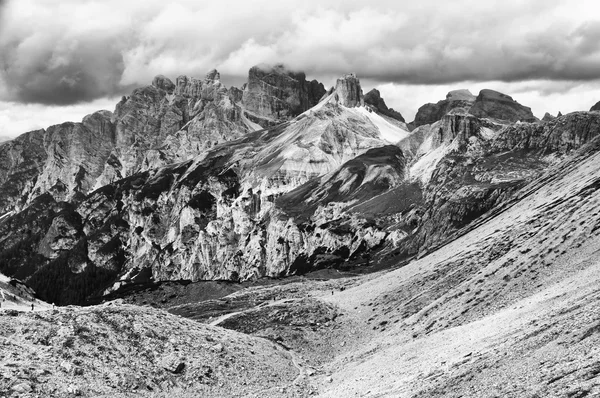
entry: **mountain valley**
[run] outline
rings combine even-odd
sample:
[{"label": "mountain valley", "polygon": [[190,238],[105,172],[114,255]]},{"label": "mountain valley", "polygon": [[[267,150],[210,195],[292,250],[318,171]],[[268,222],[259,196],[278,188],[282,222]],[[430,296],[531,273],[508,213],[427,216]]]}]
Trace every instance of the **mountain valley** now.
[{"label": "mountain valley", "polygon": [[202,79],[180,76],[174,82],[163,75],[121,99],[114,111],[97,111],[77,123],[69,122],[24,134],[0,145],[0,292],[5,299],[0,310],[0,393],[9,396],[69,396],[454,397],[591,397],[600,395],[599,323],[600,237],[600,114],[596,108],[540,119],[509,95],[486,89],[475,95],[465,89],[450,91],[445,99],[420,107],[412,123],[387,105],[377,88],[365,94],[355,74],[342,75],[330,89],[280,64],[253,66],[243,87],[225,87],[215,69]]}]

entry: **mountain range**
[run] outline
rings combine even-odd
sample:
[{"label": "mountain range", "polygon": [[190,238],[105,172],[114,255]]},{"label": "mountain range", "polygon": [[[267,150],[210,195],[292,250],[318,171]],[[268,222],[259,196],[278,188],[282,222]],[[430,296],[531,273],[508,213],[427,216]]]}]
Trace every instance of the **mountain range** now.
[{"label": "mountain range", "polygon": [[398,112],[389,109],[376,89],[364,95],[357,76],[345,75],[328,91],[317,81],[308,82],[303,73],[290,72],[281,65],[250,68],[248,82],[241,89],[225,87],[214,69],[203,80],[181,76],[175,82],[158,75],[149,86],[137,89],[118,103],[114,112],[100,111],[85,117],[81,123],[69,122],[25,134],[0,146],[0,212],[5,215],[0,225],[0,272],[26,281],[47,301],[63,304],[82,303],[90,296],[107,293],[142,276],[156,280],[241,280],[302,274],[323,268],[351,268],[365,263],[383,264],[420,256],[445,243],[471,222],[497,206],[571,152],[595,138],[600,116],[594,112],[577,112],[544,122],[536,119],[529,109],[505,94],[483,89],[476,97],[467,90],[454,90],[438,103],[423,105],[409,126]]},{"label": "mountain range", "polygon": [[[251,67],[247,83],[240,88],[223,86],[215,69],[202,79],[180,76],[174,82],[163,76],[123,97],[113,112],[99,111],[76,123],[69,122],[26,133],[0,145],[0,273],[26,284],[41,300],[59,305],[87,305],[118,298],[146,307],[164,288],[174,292],[154,303],[172,313],[214,325],[203,327],[150,309],[111,303],[59,315],[64,323],[78,322],[77,315],[104,328],[107,312],[124,321],[137,317],[159,327],[184,328],[184,341],[211,334],[216,324],[245,334],[239,348],[277,359],[265,372],[287,380],[295,367],[302,377],[280,387],[270,382],[267,396],[305,396],[311,391],[327,396],[457,396],[496,396],[585,396],[597,391],[598,361],[586,353],[598,338],[594,318],[597,275],[598,185],[599,108],[537,119],[528,108],[505,94],[486,89],[475,95],[465,89],[450,91],[445,99],[420,107],[412,123],[388,106],[377,89],[364,94],[356,74],[343,75],[330,89],[280,65]],[[179,360],[198,371],[202,363],[188,349],[184,357],[159,368],[162,377],[143,386],[169,392],[171,373],[185,375],[178,385],[219,396],[232,385],[214,383],[206,390],[198,390],[202,377],[179,368]],[[213,357],[237,338],[217,329],[218,348],[197,348]],[[520,366],[541,368],[530,385],[518,380]],[[303,352],[315,373],[325,376],[315,386],[305,381],[311,371],[296,355]],[[133,322],[134,341],[160,338]],[[204,280],[202,300],[189,298],[195,290],[187,284]],[[551,349],[573,358],[573,368],[550,355]],[[254,395],[262,395],[254,372],[247,376]],[[253,358],[231,356],[234,360],[259,369]],[[36,319],[21,317],[22,327],[30,330]],[[115,362],[115,370],[122,378],[127,366]],[[115,341],[123,338],[124,328],[114,327]],[[523,364],[522,353],[533,356],[535,364]],[[93,386],[91,392],[107,394],[106,386]],[[559,335],[564,327],[573,327],[571,336]],[[249,393],[234,381],[236,394]],[[361,379],[375,371],[382,378]],[[276,352],[282,344],[291,357]],[[330,351],[319,352],[323,340]],[[475,329],[469,344],[464,338]],[[264,337],[280,345],[265,344]]]}]

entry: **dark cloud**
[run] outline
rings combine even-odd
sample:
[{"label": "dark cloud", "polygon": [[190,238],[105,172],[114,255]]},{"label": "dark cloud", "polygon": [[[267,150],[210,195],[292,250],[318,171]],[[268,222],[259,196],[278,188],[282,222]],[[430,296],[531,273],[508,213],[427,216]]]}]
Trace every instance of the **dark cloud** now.
[{"label": "dark cloud", "polygon": [[19,43],[3,48],[2,68],[8,90],[17,101],[51,104],[69,104],[87,101],[125,91],[127,88],[120,86],[119,81],[124,68],[123,58],[120,52],[108,43],[104,42],[95,42],[90,40],[85,43],[78,43],[66,54],[58,55],[51,49],[46,50],[40,49],[36,59],[36,63],[28,65],[19,65],[14,61],[19,55]]},{"label": "dark cloud", "polygon": [[374,81],[413,85],[436,85],[467,81],[587,81],[600,78],[600,26],[596,3],[591,1],[541,0],[522,1],[518,0],[460,0],[444,3],[434,0],[405,1],[383,0],[377,2],[304,0],[301,8],[292,0],[221,1],[105,0],[47,0],[43,3],[30,0],[0,1],[0,96],[8,100],[54,104],[69,104],[122,93],[134,85],[148,84],[156,73],[174,77],[180,74],[201,75],[215,66],[233,82],[241,81],[253,64],[283,62],[329,84],[333,78],[347,72],[355,72],[362,78]]}]

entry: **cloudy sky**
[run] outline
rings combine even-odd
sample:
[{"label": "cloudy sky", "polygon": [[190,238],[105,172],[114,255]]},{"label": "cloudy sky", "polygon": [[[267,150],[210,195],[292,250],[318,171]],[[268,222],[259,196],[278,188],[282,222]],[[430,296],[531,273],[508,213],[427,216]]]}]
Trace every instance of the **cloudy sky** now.
[{"label": "cloudy sky", "polygon": [[78,121],[86,114],[99,109],[113,109],[120,96],[131,91],[132,87],[149,84],[155,74],[203,76],[209,69],[218,68],[226,85],[240,85],[254,64],[282,62],[330,86],[342,73],[355,72],[361,79],[364,89],[379,88],[388,104],[411,121],[420,104],[441,100],[450,89],[469,88],[475,95],[481,88],[490,88],[510,94],[519,102],[531,107],[536,115],[587,109],[600,99],[600,7],[592,0],[459,0],[448,2],[433,0],[406,1],[304,0],[200,1],[126,0],[0,0],[0,136],[16,134],[68,120]]}]

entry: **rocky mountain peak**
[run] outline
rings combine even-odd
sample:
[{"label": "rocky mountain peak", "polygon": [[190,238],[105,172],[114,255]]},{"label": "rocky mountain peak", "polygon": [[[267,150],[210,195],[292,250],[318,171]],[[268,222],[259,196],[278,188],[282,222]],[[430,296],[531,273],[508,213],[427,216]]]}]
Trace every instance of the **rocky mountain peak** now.
[{"label": "rocky mountain peak", "polygon": [[405,120],[401,114],[393,109],[388,108],[384,100],[381,95],[378,89],[373,89],[364,95],[364,103],[372,108],[377,112],[389,117],[391,117],[401,122],[405,122]]},{"label": "rocky mountain peak", "polygon": [[469,112],[475,116],[480,117],[491,118],[511,122],[521,121],[528,122],[532,122],[537,121],[530,108],[520,104],[508,95],[488,89],[481,90]]},{"label": "rocky mountain peak", "polygon": [[428,103],[421,106],[418,110],[413,123],[416,128],[422,125],[431,124],[442,119],[443,116],[451,112],[467,113],[475,101],[476,97],[471,94],[469,90],[463,89],[450,91],[446,96],[446,99],[438,101],[437,103]]},{"label": "rocky mountain peak", "polygon": [[489,118],[504,122],[534,122],[538,120],[532,113],[530,108],[520,104],[508,95],[489,89],[482,89],[476,98],[468,89],[452,90],[446,95],[446,99],[439,101],[435,104],[431,103],[426,104],[420,107],[416,115],[413,123],[415,127],[427,124],[431,124],[442,119],[443,116],[449,113],[469,113],[480,118]]},{"label": "rocky mountain peak", "polygon": [[349,73],[336,80],[336,85],[334,91],[334,100],[341,105],[348,107],[364,106],[364,98],[360,82],[354,73]]},{"label": "rocky mountain peak", "polygon": [[546,112],[542,119],[542,121],[546,122],[555,119],[555,116],[551,115],[550,113]]},{"label": "rocky mountain peak", "polygon": [[210,82],[219,81],[220,79],[220,74],[216,69],[212,69],[207,73],[205,78],[205,82],[210,83]]},{"label": "rocky mountain peak", "polygon": [[241,101],[246,112],[246,116],[254,122],[266,127],[277,123],[282,120],[288,120],[302,113],[317,104],[326,91],[323,85],[315,80],[307,81],[305,73],[292,71],[282,64],[270,65],[261,64],[250,68],[247,83],[244,87]]},{"label": "rocky mountain peak", "polygon": [[157,75],[153,80],[151,85],[158,89],[166,92],[170,94],[175,90],[175,84],[168,78],[162,75]]},{"label": "rocky mountain peak", "polygon": [[456,90],[449,91],[445,98],[450,101],[458,101],[456,100],[469,101],[474,102],[476,98],[468,89],[460,89]]}]

